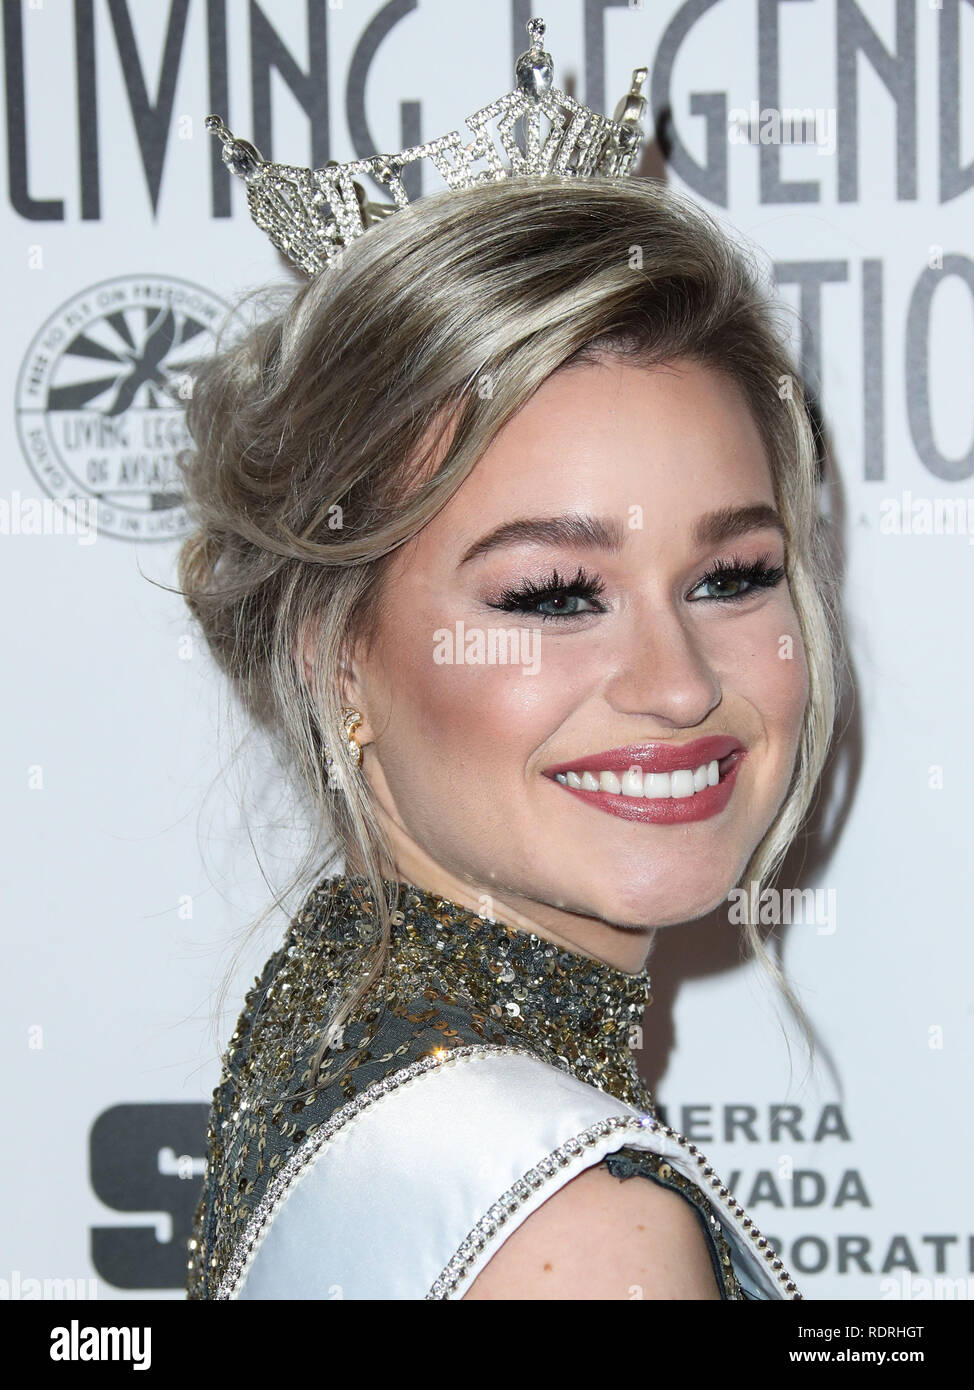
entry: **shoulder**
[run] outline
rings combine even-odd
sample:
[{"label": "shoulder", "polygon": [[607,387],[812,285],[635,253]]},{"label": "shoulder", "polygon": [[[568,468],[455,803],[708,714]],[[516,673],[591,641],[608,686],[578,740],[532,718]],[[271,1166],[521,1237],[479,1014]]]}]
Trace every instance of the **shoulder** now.
[{"label": "shoulder", "polygon": [[[279,1171],[254,1229],[244,1233],[243,1245],[249,1253],[238,1268],[230,1297],[327,1297],[337,1287],[345,1298],[453,1298],[461,1296],[524,1224],[532,1220],[527,1249],[556,1250],[561,1263],[580,1214],[591,1249],[613,1231],[643,1237],[648,1222],[658,1242],[665,1240],[673,1262],[681,1258],[677,1243],[687,1227],[672,1193],[653,1194],[653,1183],[629,1184],[598,1171],[533,1222],[543,1205],[631,1138],[647,1145],[654,1121],[612,1096],[514,1045],[462,1044],[438,1048],[366,1087],[308,1136]],[[647,1282],[653,1271],[630,1260],[631,1283]],[[509,1280],[510,1250],[491,1276]],[[511,1248],[515,1260],[524,1263],[521,1242]]]},{"label": "shoulder", "polygon": [[707,1239],[695,1211],[683,1195],[653,1182],[622,1182],[602,1164],[584,1170],[559,1189],[510,1234],[463,1295],[465,1299],[656,1299],[719,1300],[721,1296],[715,1279]]}]

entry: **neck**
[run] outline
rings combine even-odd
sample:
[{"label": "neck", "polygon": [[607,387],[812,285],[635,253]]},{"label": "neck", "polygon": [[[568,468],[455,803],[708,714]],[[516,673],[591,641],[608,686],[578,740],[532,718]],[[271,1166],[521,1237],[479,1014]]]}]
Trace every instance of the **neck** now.
[{"label": "neck", "polygon": [[[440,896],[472,912],[524,932],[532,933],[564,949],[632,974],[645,970],[655,937],[655,928],[621,926],[568,910],[558,904],[524,897],[496,883],[479,885],[458,876],[437,863],[418,847],[397,837],[395,871],[399,880]],[[363,876],[363,870],[352,855],[346,861],[348,875]]]},{"label": "neck", "polygon": [[[643,1014],[651,998],[648,971],[626,972],[598,958],[561,945],[534,931],[498,921],[442,894],[400,879],[397,886],[386,879],[387,902],[398,887],[390,931],[391,988],[401,1004],[420,995],[462,1008],[479,1033],[490,1043],[518,1046],[645,1111],[652,1109],[652,1098],[636,1067]],[[376,918],[366,878],[348,874],[333,880],[332,894],[359,936],[358,920]]]}]

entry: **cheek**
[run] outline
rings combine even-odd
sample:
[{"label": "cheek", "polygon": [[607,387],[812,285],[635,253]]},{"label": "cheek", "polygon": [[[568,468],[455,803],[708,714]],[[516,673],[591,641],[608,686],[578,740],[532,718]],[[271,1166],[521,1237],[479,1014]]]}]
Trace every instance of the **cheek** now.
[{"label": "cheek", "polygon": [[727,686],[746,699],[759,713],[767,731],[792,740],[796,740],[801,727],[808,698],[808,667],[798,619],[789,595],[785,594],[781,600],[767,604],[745,621],[735,625],[721,644],[719,663]]},{"label": "cheek", "polygon": [[395,674],[383,679],[383,708],[377,743],[382,768],[394,795],[414,798],[423,786],[441,796],[445,787],[455,793],[458,779],[490,780],[491,784],[523,783],[528,759],[574,703],[559,663],[549,660],[540,632],[532,629],[517,653],[519,660],[506,663],[485,661],[467,645],[475,624],[467,620],[458,639],[456,622],[440,621],[388,631],[375,650],[375,670]]}]

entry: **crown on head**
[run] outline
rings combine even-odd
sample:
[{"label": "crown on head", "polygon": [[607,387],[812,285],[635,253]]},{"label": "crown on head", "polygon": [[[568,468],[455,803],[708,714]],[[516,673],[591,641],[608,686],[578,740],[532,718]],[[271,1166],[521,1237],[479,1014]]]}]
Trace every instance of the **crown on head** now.
[{"label": "crown on head", "polygon": [[[451,190],[457,190],[511,176],[626,177],[629,173],[644,136],[640,121],[646,98],[640,93],[647,76],[646,67],[633,70],[632,83],[610,120],[553,86],[553,61],[543,47],[545,21],[537,17],[527,23],[531,46],[515,63],[515,89],[464,119],[475,138],[465,145],[458,130],[400,152],[341,163],[334,160],[315,170],[265,161],[253,145],[232,135],[218,115],[207,116],[205,124],[223,143],[222,159],[231,172],[245,180],[251,217],[279,250],[311,276],[338,260],[344,247],[370,227],[410,203],[401,179],[403,167],[429,157]],[[372,202],[354,175],[364,175],[392,191],[393,203]],[[522,121],[523,146],[517,142],[517,122]],[[547,118],[550,127],[542,139],[542,116]]]}]

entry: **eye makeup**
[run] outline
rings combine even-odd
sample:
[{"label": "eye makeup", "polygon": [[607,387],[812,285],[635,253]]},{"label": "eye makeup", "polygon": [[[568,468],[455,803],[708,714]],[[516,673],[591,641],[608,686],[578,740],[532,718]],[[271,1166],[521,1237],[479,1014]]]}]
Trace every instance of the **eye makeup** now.
[{"label": "eye makeup", "polygon": [[[528,580],[504,590],[488,606],[504,612],[515,612],[544,619],[575,618],[590,612],[606,612],[606,607],[601,598],[605,591],[604,580],[580,566],[573,577],[566,580],[556,568],[541,581]],[[775,564],[771,552],[750,560],[738,555],[715,560],[687,594],[688,601],[700,602],[691,596],[700,588],[730,587],[731,592],[707,594],[702,601],[725,604],[739,603],[761,591],[772,589],[781,583],[785,575],[784,565]],[[579,608],[579,603],[588,604],[588,608]],[[546,604],[550,611],[541,611]]]}]

